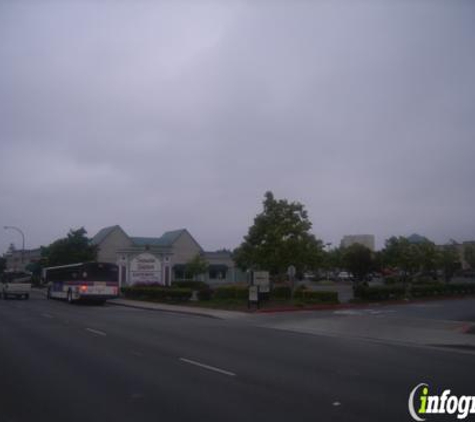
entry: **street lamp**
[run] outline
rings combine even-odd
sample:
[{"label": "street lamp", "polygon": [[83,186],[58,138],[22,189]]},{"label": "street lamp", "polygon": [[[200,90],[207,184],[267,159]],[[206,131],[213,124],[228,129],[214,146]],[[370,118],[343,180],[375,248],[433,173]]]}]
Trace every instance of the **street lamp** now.
[{"label": "street lamp", "polygon": [[17,231],[22,237],[22,246],[21,259],[21,263],[23,267],[24,256],[25,244],[25,237],[23,231],[17,227],[13,226],[4,226],[5,231],[6,230],[11,229]]}]

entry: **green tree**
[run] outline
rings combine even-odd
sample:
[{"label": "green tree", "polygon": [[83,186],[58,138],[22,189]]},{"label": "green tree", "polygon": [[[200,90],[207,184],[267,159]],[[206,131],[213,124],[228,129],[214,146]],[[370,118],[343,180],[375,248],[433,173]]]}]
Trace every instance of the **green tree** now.
[{"label": "green tree", "polygon": [[343,264],[344,268],[350,272],[354,277],[356,282],[364,280],[366,276],[370,273],[373,264],[372,253],[370,249],[363,245],[356,243],[343,249]]},{"label": "green tree", "polygon": [[465,261],[469,264],[472,269],[475,269],[475,245],[473,245],[469,244],[464,247],[464,257]]},{"label": "green tree", "polygon": [[67,237],[56,240],[47,247],[43,247],[41,253],[43,260],[44,266],[49,266],[64,265],[81,262],[95,261],[97,258],[97,245],[92,245],[86,235],[87,231],[82,227],[77,230],[70,230]]},{"label": "green tree", "polygon": [[460,266],[460,259],[455,242],[443,246],[440,252],[439,257],[439,268],[441,268],[443,272],[445,281],[450,282],[455,272]]},{"label": "green tree", "polygon": [[334,248],[325,253],[325,263],[328,270],[334,270],[343,268],[343,249],[341,248]]},{"label": "green tree", "polygon": [[416,250],[418,255],[418,259],[422,270],[431,274],[436,278],[436,272],[439,265],[440,259],[440,252],[437,247],[434,243],[428,240],[424,240],[424,241],[417,244]]},{"label": "green tree", "polygon": [[188,274],[194,279],[198,276],[207,272],[209,265],[207,261],[204,257],[199,254],[196,254],[186,265],[186,274]]},{"label": "green tree", "polygon": [[1,258],[0,256],[0,274],[1,274],[5,271],[6,267],[7,260],[6,259],[3,255]]},{"label": "green tree", "polygon": [[266,192],[263,204],[263,211],[255,217],[253,225],[249,228],[248,233],[241,244],[234,252],[234,258],[239,267],[246,269],[259,269],[269,271],[271,275],[284,276],[289,265],[294,265],[299,273],[309,270],[317,269],[323,258],[322,242],[316,239],[310,232],[312,225],[302,204],[285,200],[277,200],[271,192]]},{"label": "green tree", "polygon": [[398,268],[401,274],[403,282],[406,283],[411,278],[414,273],[420,269],[421,265],[421,259],[419,250],[417,245],[410,242],[406,237],[392,237],[386,241],[384,251],[383,249],[384,262],[388,265],[394,268]]}]

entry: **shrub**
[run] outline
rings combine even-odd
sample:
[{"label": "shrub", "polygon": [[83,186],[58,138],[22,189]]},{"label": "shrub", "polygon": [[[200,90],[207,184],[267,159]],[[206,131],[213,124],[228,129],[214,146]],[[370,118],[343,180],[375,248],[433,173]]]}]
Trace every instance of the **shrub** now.
[{"label": "shrub", "polygon": [[289,286],[281,285],[280,286],[276,286],[271,290],[271,294],[270,295],[271,299],[290,299],[291,297],[291,290]]},{"label": "shrub", "polygon": [[174,288],[189,288],[193,290],[198,290],[208,289],[210,288],[208,284],[204,282],[200,281],[193,281],[187,280],[189,281],[173,281],[170,285]]},{"label": "shrub", "polygon": [[398,299],[403,298],[405,294],[405,290],[403,286],[399,285],[389,286],[375,286],[371,287],[360,285],[355,288],[354,293],[355,297],[361,299],[371,301],[387,300],[394,299]]},{"label": "shrub", "polygon": [[306,303],[330,303],[334,304],[339,303],[338,298],[338,293],[329,291],[318,291],[306,290],[303,289],[294,291],[294,299],[301,302]]},{"label": "shrub", "polygon": [[209,288],[205,289],[198,290],[198,300],[203,301],[210,301],[213,295],[213,290]]},{"label": "shrub", "polygon": [[[423,284],[410,284],[408,287],[408,294],[415,298],[442,296],[453,295],[475,294],[475,283],[449,283],[449,284],[434,282]],[[370,287],[358,286],[355,290],[355,297],[359,299],[368,301],[379,300],[400,299],[405,296],[405,288],[401,285],[395,285],[393,286],[386,286]]]},{"label": "shrub", "polygon": [[123,287],[121,290],[125,297],[132,299],[146,299],[160,301],[186,301],[190,299],[192,295],[192,290],[185,288],[158,287],[152,286],[153,287],[139,286],[132,286],[128,287]]},{"label": "shrub", "polygon": [[241,286],[219,286],[214,291],[214,297],[217,299],[248,299],[248,288]]},{"label": "shrub", "polygon": [[392,285],[397,284],[401,282],[400,278],[395,276],[388,276],[384,278],[384,284],[387,285]]}]

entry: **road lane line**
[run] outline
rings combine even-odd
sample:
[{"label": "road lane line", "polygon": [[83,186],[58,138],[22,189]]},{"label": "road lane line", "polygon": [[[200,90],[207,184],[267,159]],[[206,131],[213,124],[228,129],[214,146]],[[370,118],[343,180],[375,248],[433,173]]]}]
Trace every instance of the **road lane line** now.
[{"label": "road lane line", "polygon": [[104,332],[90,328],[86,328],[85,330],[95,334],[103,336],[107,336],[108,335]]},{"label": "road lane line", "polygon": [[199,362],[184,358],[179,358],[180,361],[193,365],[212,371],[220,373],[224,375],[232,376],[236,376],[236,374],[232,372],[224,370],[219,368],[204,364]]},{"label": "road lane line", "polygon": [[52,319],[55,317],[52,315],[47,313],[43,313],[40,315],[46,318]]}]

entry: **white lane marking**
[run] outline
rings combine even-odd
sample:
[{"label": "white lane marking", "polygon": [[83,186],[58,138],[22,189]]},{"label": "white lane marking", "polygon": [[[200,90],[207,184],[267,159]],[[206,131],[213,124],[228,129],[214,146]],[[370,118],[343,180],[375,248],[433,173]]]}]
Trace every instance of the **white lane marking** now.
[{"label": "white lane marking", "polygon": [[86,331],[88,331],[95,334],[103,336],[107,336],[108,335],[104,332],[90,328],[86,328]]},{"label": "white lane marking", "polygon": [[55,317],[52,315],[47,313],[43,313],[40,315],[46,318],[52,319]]},{"label": "white lane marking", "polygon": [[340,402],[336,401],[337,402],[333,402],[332,405],[336,407],[340,406],[342,404]]},{"label": "white lane marking", "polygon": [[179,358],[179,360],[196,366],[226,375],[231,376],[236,376],[236,374],[232,372],[221,369],[195,361],[184,358]]}]

